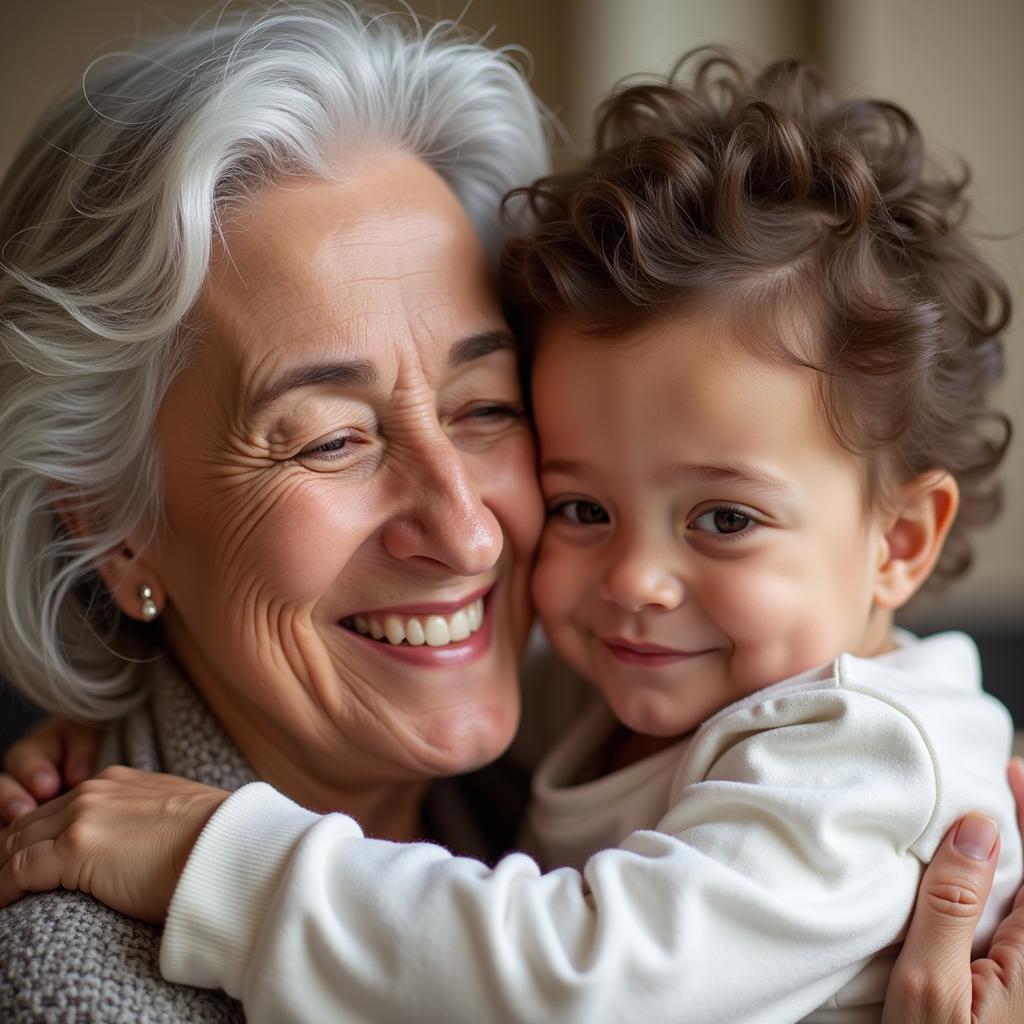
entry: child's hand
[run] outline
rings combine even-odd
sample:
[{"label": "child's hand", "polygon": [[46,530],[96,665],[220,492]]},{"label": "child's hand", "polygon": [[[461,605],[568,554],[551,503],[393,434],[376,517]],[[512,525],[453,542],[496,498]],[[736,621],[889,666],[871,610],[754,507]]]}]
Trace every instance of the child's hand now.
[{"label": "child's hand", "polygon": [[0,773],[0,826],[11,822],[36,808],[40,802],[51,799],[64,789],[68,789],[86,780],[94,772],[103,730],[61,718],[50,718],[39,724],[8,750],[4,760],[5,773]]},{"label": "child's hand", "polygon": [[85,892],[121,913],[154,923],[163,922],[183,868],[202,829],[229,794],[225,791],[173,776],[113,767],[19,819],[0,834],[0,908],[28,893],[63,888]]},{"label": "child's hand", "polygon": [[[965,818],[953,826],[924,874],[912,923],[905,943],[891,976],[884,1008],[883,1024],[1018,1024],[1024,1020],[1024,887],[1018,892],[1011,911],[998,928],[986,957],[968,963],[973,934],[989,893],[998,855],[998,841],[987,859],[975,859],[956,847]],[[1018,823],[1024,833],[1024,762],[1015,758],[1007,772],[1018,806]]]}]

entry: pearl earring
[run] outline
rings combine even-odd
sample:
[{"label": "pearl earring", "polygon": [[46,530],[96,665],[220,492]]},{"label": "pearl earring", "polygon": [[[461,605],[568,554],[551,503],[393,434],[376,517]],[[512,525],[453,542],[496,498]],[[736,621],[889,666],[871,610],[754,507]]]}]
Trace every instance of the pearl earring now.
[{"label": "pearl earring", "polygon": [[156,619],[159,614],[159,610],[153,598],[153,590],[149,585],[144,583],[139,588],[139,595],[142,601],[141,616],[142,620],[146,622],[151,622]]}]

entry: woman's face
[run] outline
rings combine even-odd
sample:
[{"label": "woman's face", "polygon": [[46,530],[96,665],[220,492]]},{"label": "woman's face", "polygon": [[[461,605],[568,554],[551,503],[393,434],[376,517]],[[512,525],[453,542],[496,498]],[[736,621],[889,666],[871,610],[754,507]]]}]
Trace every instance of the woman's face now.
[{"label": "woman's face", "polygon": [[302,180],[271,187],[228,221],[197,310],[194,358],[166,396],[157,425],[164,461],[166,523],[146,556],[166,597],[164,623],[172,649],[259,773],[280,780],[292,763],[316,779],[306,801],[328,803],[332,789],[462,771],[494,759],[510,741],[518,720],[517,657],[529,625],[528,573],[541,522],[530,431],[522,415],[513,343],[501,314],[483,250],[462,208],[442,180],[416,158],[392,153],[366,158],[342,184]]}]

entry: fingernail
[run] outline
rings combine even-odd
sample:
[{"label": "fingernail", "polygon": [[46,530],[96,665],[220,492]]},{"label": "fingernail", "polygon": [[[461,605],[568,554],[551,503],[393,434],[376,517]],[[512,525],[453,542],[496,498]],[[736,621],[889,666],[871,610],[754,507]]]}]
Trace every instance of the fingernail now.
[{"label": "fingernail", "polygon": [[986,816],[970,812],[962,819],[954,839],[955,848],[970,858],[980,861],[987,861],[993,852],[998,835],[998,828],[995,822]]},{"label": "fingernail", "polygon": [[92,770],[91,762],[83,760],[74,763],[69,772],[69,783],[76,785],[89,778]]},{"label": "fingernail", "polygon": [[34,790],[41,789],[45,790],[51,788],[55,785],[59,785],[59,779],[51,772],[44,770],[37,770],[30,775],[28,780],[29,788]]},{"label": "fingernail", "polygon": [[20,799],[16,799],[8,802],[4,805],[4,815],[7,820],[11,821],[33,810],[33,805],[27,801]]}]

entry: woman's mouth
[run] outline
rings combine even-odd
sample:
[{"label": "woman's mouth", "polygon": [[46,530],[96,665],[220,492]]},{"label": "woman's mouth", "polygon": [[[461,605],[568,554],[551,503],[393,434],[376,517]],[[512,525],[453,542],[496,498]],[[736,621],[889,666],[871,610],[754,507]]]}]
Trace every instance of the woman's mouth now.
[{"label": "woman's mouth", "polygon": [[385,614],[356,615],[342,619],[342,625],[364,636],[396,646],[400,645],[442,647],[465,640],[482,627],[484,620],[484,598],[480,597],[449,614],[436,614],[401,615],[394,612]]},{"label": "woman's mouth", "polygon": [[343,618],[340,624],[371,649],[400,660],[426,667],[439,667],[466,664],[482,656],[491,647],[494,585],[459,601],[367,611]]}]

